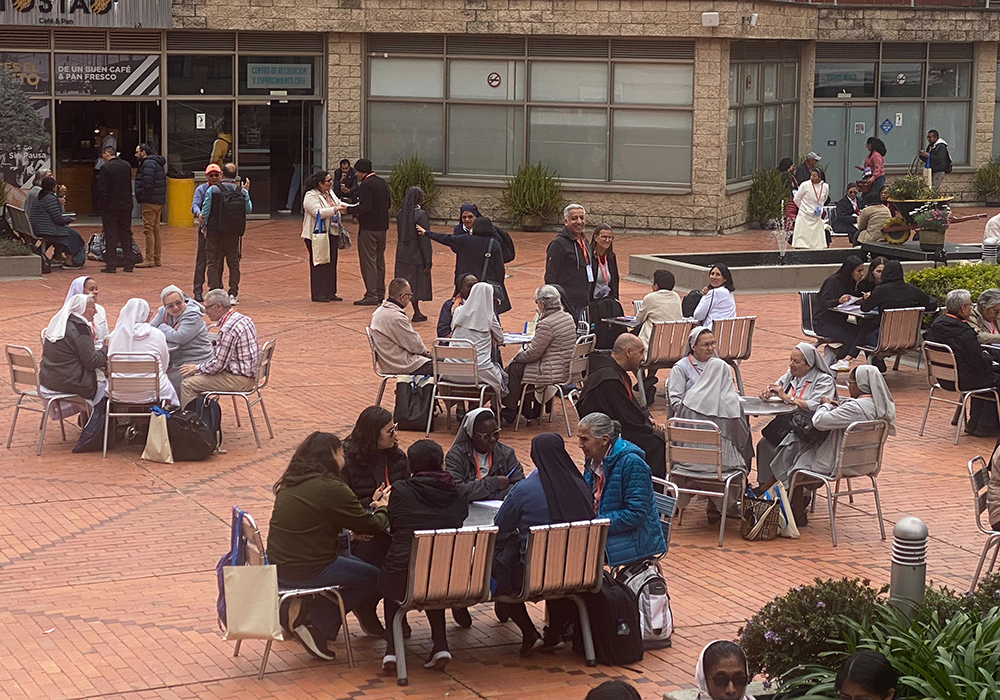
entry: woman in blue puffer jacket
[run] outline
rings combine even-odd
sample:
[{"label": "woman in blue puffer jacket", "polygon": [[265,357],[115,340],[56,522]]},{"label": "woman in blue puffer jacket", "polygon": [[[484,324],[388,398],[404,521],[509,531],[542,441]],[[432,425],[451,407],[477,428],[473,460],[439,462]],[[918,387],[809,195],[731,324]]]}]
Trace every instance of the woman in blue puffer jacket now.
[{"label": "woman in blue puffer jacket", "polygon": [[665,553],[666,546],[654,501],[650,467],[644,461],[644,453],[635,445],[621,438],[621,426],[603,413],[591,413],[580,421],[578,431],[579,442],[586,459],[584,478],[593,490],[597,507],[597,517],[610,519],[606,553],[606,565],[613,567],[629,564]]}]

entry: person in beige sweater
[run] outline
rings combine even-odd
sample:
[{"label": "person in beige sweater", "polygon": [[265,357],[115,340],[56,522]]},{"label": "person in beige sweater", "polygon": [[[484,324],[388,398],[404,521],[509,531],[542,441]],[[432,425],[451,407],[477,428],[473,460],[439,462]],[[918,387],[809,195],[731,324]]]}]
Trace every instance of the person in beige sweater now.
[{"label": "person in beige sweater", "polygon": [[659,322],[678,321],[682,319],[681,300],[678,294],[674,291],[675,281],[674,275],[669,270],[656,270],[653,276],[653,291],[644,297],[641,309],[637,312],[635,318],[639,332],[639,336],[648,344],[654,323]]},{"label": "person in beige sweater", "polygon": [[968,323],[976,332],[978,341],[982,345],[996,344],[1000,343],[1000,327],[998,327],[998,312],[1000,312],[1000,289],[988,288],[981,292],[969,318]]},{"label": "person in beige sweater", "polygon": [[380,369],[387,374],[403,374],[428,375],[433,373],[433,365],[426,347],[421,337],[413,328],[405,310],[412,296],[409,283],[405,279],[397,278],[390,282],[388,296],[374,312],[370,324],[370,328]]},{"label": "person in beige sweater", "polygon": [[859,243],[877,243],[883,241],[882,227],[892,216],[887,206],[881,201],[879,193],[870,192],[865,195],[865,206],[860,212],[857,223]]}]

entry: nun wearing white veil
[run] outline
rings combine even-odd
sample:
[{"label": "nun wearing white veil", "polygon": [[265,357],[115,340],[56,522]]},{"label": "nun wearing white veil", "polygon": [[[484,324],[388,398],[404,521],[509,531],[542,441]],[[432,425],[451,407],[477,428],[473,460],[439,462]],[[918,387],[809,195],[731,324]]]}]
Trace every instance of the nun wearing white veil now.
[{"label": "nun wearing white veil", "polygon": [[452,326],[452,338],[471,341],[476,350],[479,378],[493,389],[499,398],[506,396],[508,379],[507,374],[493,359],[493,346],[503,342],[503,331],[496,316],[493,286],[489,283],[481,282],[474,285],[467,300],[453,313]]},{"label": "nun wearing white veil", "polygon": [[93,328],[87,319],[88,307],[92,310],[94,302],[92,296],[77,294],[68,298],[46,327],[42,334],[43,343],[39,377],[43,396],[58,393],[66,393],[80,396],[93,408],[105,395],[106,382],[98,380],[97,371],[106,364],[107,352],[103,344],[96,344]]},{"label": "nun wearing white veil", "polygon": [[695,681],[698,691],[696,700],[755,700],[753,696],[745,691],[750,680],[745,653],[738,644],[724,640],[717,640],[705,646],[700,654],[695,671]]},{"label": "nun wearing white veil", "polygon": [[88,318],[94,330],[94,334],[97,341],[102,341],[110,335],[110,329],[108,325],[105,309],[102,305],[96,303],[98,295],[98,284],[93,278],[84,275],[74,279],[70,286],[65,299],[67,302],[73,295],[82,294],[91,297],[95,300],[92,318]]},{"label": "nun wearing white veil", "polygon": [[[163,332],[149,324],[150,308],[145,300],[137,298],[129,299],[119,314],[115,328],[110,336],[108,352],[110,357],[118,353],[144,353],[153,355],[159,363],[159,398],[171,405],[178,405],[179,401],[177,393],[170,381],[166,371],[169,365],[169,352]],[[154,395],[129,395],[123,396],[116,394],[116,401],[134,401],[138,403],[147,403],[154,399]]]}]

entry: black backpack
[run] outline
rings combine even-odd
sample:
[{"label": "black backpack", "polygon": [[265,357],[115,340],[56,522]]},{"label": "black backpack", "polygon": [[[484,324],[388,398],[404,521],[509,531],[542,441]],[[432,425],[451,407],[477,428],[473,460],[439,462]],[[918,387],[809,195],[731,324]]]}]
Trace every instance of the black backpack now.
[{"label": "black backpack", "polygon": [[184,408],[186,412],[191,412],[197,416],[204,424],[215,438],[215,449],[221,446],[222,441],[221,420],[221,409],[217,400],[215,399],[199,396],[191,401]]},{"label": "black backpack", "polygon": [[216,433],[212,431],[194,411],[181,410],[170,413],[167,422],[168,436],[174,461],[203,461],[212,455],[218,447]]},{"label": "black backpack", "polygon": [[215,217],[214,207],[219,206],[217,234],[223,236],[244,236],[246,224],[246,205],[243,195],[242,188],[228,183],[221,183],[217,194],[213,196],[213,211],[209,216]]},{"label": "black backpack", "polygon": [[[642,626],[639,616],[637,599],[633,592],[626,586],[615,579],[610,572],[605,571],[601,590],[595,594],[582,594],[589,615],[596,660],[599,664],[620,666],[640,662],[643,657],[643,645]],[[581,645],[574,638],[574,649],[583,649]],[[579,624],[575,634],[579,635]]]},{"label": "black backpack", "polygon": [[506,264],[512,262],[515,258],[516,253],[513,241],[509,233],[501,228],[494,226],[494,230],[500,238],[500,242],[503,261]]}]

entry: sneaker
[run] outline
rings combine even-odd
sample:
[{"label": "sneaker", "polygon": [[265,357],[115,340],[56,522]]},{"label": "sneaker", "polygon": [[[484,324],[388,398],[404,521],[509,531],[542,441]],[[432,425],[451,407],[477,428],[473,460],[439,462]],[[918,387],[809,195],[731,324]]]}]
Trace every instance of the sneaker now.
[{"label": "sneaker", "polygon": [[836,362],[832,365],[830,367],[831,370],[837,372],[846,372],[850,371],[850,362],[845,359],[841,359]]},{"label": "sneaker", "polygon": [[452,608],[452,617],[458,626],[467,629],[472,627],[472,619],[468,608]]},{"label": "sneaker", "polygon": [[533,655],[535,651],[541,648],[544,642],[540,636],[536,633],[534,637],[530,637],[524,640],[521,645],[518,652],[520,657],[527,658]]},{"label": "sneaker", "polygon": [[155,267],[155,263],[146,259],[145,261],[136,264],[134,267],[139,268],[151,268]]},{"label": "sneaker", "polygon": [[230,302],[231,306],[239,305],[238,304],[239,302],[237,296],[230,294]]},{"label": "sneaker", "polygon": [[291,214],[291,210],[289,209],[280,209],[279,208],[278,213],[283,214]]},{"label": "sneaker", "polygon": [[385,654],[382,660],[381,668],[383,673],[389,675],[396,675],[397,657],[393,654]]},{"label": "sneaker", "polygon": [[307,625],[300,625],[293,630],[296,638],[311,655],[319,659],[330,661],[335,660],[335,653],[327,648],[325,636],[316,629]]},{"label": "sneaker", "polygon": [[443,670],[451,660],[452,656],[449,651],[444,650],[444,651],[433,652],[424,663],[423,665],[425,669],[434,670]]}]

